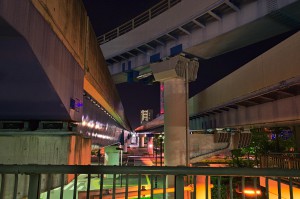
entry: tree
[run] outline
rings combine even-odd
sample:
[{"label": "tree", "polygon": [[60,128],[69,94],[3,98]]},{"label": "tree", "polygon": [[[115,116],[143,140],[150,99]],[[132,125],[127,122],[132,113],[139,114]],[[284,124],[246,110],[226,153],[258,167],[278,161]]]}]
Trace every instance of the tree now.
[{"label": "tree", "polygon": [[285,135],[284,132],[291,132],[289,128],[287,127],[274,127],[269,129],[274,133],[275,139],[276,140],[272,140],[270,144],[270,151],[280,153],[286,152],[290,151],[290,149],[295,147],[295,143],[294,136],[289,135]]},{"label": "tree", "polygon": [[245,154],[243,154],[241,149],[233,149],[232,151],[231,149],[232,160],[233,166],[241,167],[243,166],[241,161],[240,158]]}]

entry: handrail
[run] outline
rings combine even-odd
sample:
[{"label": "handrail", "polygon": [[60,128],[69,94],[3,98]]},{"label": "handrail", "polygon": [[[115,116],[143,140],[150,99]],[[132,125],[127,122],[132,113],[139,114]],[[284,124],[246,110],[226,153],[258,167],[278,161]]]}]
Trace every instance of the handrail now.
[{"label": "handrail", "polygon": [[[232,184],[234,179],[245,186],[246,178],[254,180],[252,185],[255,189],[260,186],[257,182],[258,177],[265,178],[265,184],[266,190],[270,190],[273,186],[269,186],[269,180],[277,181],[278,194],[284,194],[280,187],[285,185],[281,183],[284,179],[289,181],[288,185],[290,198],[293,198],[295,185],[293,184],[294,180],[300,177],[300,171],[295,169],[263,168],[235,168],[231,167],[223,168],[203,167],[165,166],[161,167],[157,166],[104,166],[94,165],[90,166],[82,165],[0,165],[0,198],[17,198],[20,189],[19,184],[24,190],[28,189],[28,191],[22,193],[23,196],[32,199],[40,198],[42,192],[42,199],[47,193],[47,198],[51,198],[51,195],[55,195],[54,190],[59,190],[60,198],[70,198],[70,193],[75,199],[78,193],[78,198],[90,198],[99,197],[103,199],[108,198],[114,198],[120,195],[126,199],[130,196],[134,196],[139,198],[143,195],[150,193],[152,199],[155,194],[161,194],[166,198],[166,193],[173,192],[177,198],[184,198],[184,192],[189,192],[195,199],[200,188],[197,182],[197,176],[205,180],[205,192],[202,193],[208,198],[209,194],[210,184],[214,182],[215,191],[221,199],[221,177],[227,181],[229,180],[228,188],[230,193],[230,198],[233,199],[233,193],[236,189],[236,184]],[[92,174],[97,174],[100,182],[98,186],[92,189]],[[130,176],[136,179],[138,183],[135,189],[128,183]],[[175,180],[174,183],[167,184],[167,175],[173,176]],[[86,188],[83,189],[78,183],[79,179],[85,179]],[[148,179],[147,185],[142,186],[142,175]],[[66,177],[74,173],[72,182],[67,182]],[[160,176],[160,186],[157,185],[157,176]],[[108,174],[111,175],[108,180],[103,177]],[[122,189],[122,178],[125,182],[125,187]],[[117,181],[121,183],[117,189]],[[8,184],[14,185],[8,189]],[[105,182],[110,184],[109,189]],[[246,192],[241,195],[245,198]],[[64,190],[72,187],[72,189],[66,191]],[[158,187],[161,192],[157,193]],[[215,180],[210,180],[212,176]],[[63,197],[65,192],[67,197]],[[261,193],[259,187],[258,192]]]},{"label": "handrail", "polygon": [[169,9],[178,3],[182,1],[183,0],[163,0],[158,3],[146,11],[134,18],[129,21],[128,21],[116,28],[96,38],[99,45],[103,44],[120,36],[147,22],[162,13]]},{"label": "handrail", "polygon": [[300,169],[300,158],[286,156],[280,155],[265,155],[260,157],[260,164],[261,168],[274,168],[291,169]]},{"label": "handrail", "polygon": [[30,164],[26,165],[0,165],[0,173],[3,174],[46,174],[145,174],[168,175],[201,175],[208,176],[206,175],[215,176],[242,176],[255,177],[259,176],[272,177],[300,177],[300,173],[298,169],[265,168],[242,168],[228,167],[224,168],[208,167],[201,167],[171,166],[119,166],[85,165],[33,165]]}]

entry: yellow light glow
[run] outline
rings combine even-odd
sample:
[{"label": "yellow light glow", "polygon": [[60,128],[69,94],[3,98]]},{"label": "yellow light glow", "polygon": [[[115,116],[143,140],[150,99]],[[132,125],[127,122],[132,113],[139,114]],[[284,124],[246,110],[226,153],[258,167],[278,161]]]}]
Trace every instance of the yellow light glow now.
[{"label": "yellow light glow", "polygon": [[256,190],[246,189],[244,191],[244,194],[251,195],[256,195],[254,194],[259,195],[261,195],[261,191],[259,190],[254,191]]}]

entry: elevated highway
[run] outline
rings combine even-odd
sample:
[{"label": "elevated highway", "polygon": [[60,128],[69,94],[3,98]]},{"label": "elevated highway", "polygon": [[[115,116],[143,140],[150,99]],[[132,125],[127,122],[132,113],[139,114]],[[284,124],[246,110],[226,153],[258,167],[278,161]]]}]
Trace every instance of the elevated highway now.
[{"label": "elevated highway", "polygon": [[[178,3],[165,12],[125,34],[101,44],[104,55],[116,83],[127,81],[132,74],[137,79],[151,76],[155,71],[150,70],[159,65],[163,72],[164,64],[169,67],[170,58],[181,53],[187,58],[195,58],[199,60],[201,74],[201,60],[212,58],[231,51],[235,51],[242,48],[288,32],[296,32],[300,28],[299,1],[211,1],[199,2],[186,0]],[[205,131],[209,129],[224,128],[239,128],[244,129],[283,125],[288,126],[295,130],[299,124],[298,103],[299,92],[298,55],[298,32],[238,69],[208,88],[189,99],[189,117],[186,128],[192,131]],[[189,130],[171,135],[172,131],[166,135],[166,121],[174,120],[172,128],[184,127],[184,121],[178,120],[179,116],[175,118],[174,114],[186,114],[181,111],[177,112],[173,110],[173,114],[166,118],[162,116],[136,129],[137,132],[153,131],[158,132],[165,132],[166,141],[172,139],[178,135],[188,134]],[[186,142],[177,142],[173,140],[176,145],[181,147],[176,154],[180,153],[182,158],[185,154],[184,150],[191,152],[196,150],[192,141],[198,142],[193,139],[195,135],[186,135]],[[234,144],[238,148],[242,140],[244,145],[250,142],[249,132],[241,135]],[[167,70],[164,74],[174,73],[177,68],[176,63],[175,70]],[[171,155],[176,152],[174,148],[168,148]],[[168,96],[172,93],[176,95],[178,91],[174,90],[168,92]],[[169,108],[175,102],[171,102],[164,106]],[[218,149],[230,149],[223,146]],[[171,107],[176,109],[176,105]]]},{"label": "elevated highway", "polygon": [[78,0],[72,1],[58,0],[54,1],[38,0],[24,0],[20,1],[2,0],[0,4],[0,87],[1,91],[0,98],[0,145],[1,151],[0,155],[1,163],[14,164],[90,164],[91,144],[106,145],[118,142],[123,130],[131,130],[124,114],[124,110],[101,51],[97,44],[97,40],[82,2]]},{"label": "elevated highway", "polygon": [[[133,29],[129,32],[106,42],[102,42],[100,46],[109,65],[110,72],[114,75],[115,82],[118,83],[126,81],[128,72],[135,71],[135,76],[152,72],[149,68],[149,63],[160,61],[166,58],[180,53],[184,53],[190,57],[195,57],[201,59],[208,59],[267,39],[285,32],[299,28],[300,22],[300,15],[298,11],[300,7],[299,1],[293,0],[286,1],[282,0],[265,0],[259,1],[251,0],[241,1],[215,0],[203,1],[185,0],[179,2],[166,11],[145,23]],[[132,22],[127,24],[134,24],[134,20]]]},{"label": "elevated highway", "polygon": [[300,92],[300,73],[299,68],[300,60],[298,54],[300,47],[300,32],[296,33],[245,65],[193,97],[189,100],[191,119],[191,129],[201,129],[227,127],[231,127],[235,128],[242,127],[247,128],[284,125],[289,126],[298,125],[300,122],[299,96]]},{"label": "elevated highway", "polygon": [[102,54],[97,44],[95,35],[89,21],[83,5],[81,1],[74,1],[70,5],[64,1],[42,1],[35,0],[31,1],[22,1],[17,7],[14,1],[2,1],[0,5],[1,27],[1,82],[1,107],[0,118],[3,120],[58,120],[78,122],[82,121],[83,109],[83,92],[87,93],[99,105],[109,113],[110,117],[116,121],[122,128],[129,129],[124,113],[123,107],[117,94],[116,89],[108,71]]}]

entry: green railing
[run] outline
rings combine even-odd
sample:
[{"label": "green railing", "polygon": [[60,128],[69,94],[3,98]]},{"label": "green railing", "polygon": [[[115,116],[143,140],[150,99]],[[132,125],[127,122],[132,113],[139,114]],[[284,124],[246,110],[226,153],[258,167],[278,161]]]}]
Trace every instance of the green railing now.
[{"label": "green railing", "polygon": [[[285,181],[289,189],[289,198],[297,198],[293,191],[296,187],[292,179],[300,177],[300,171],[291,169],[278,169],[226,168],[196,167],[150,167],[144,166],[136,167],[104,166],[77,166],[55,165],[0,165],[1,183],[0,198],[21,198],[19,195],[20,189],[29,191],[21,197],[31,199],[41,198],[42,191],[47,199],[54,198],[111,198],[142,198],[147,195],[150,198],[176,198],[180,199],[187,198],[206,198],[235,198],[238,193],[242,199],[246,197],[248,193],[243,191],[247,188],[248,180],[250,177],[253,190],[261,190],[261,195],[255,195],[255,198],[269,198],[269,180],[277,182],[277,194],[279,199],[283,195],[281,187]],[[79,192],[78,182],[81,175],[83,175],[84,182],[85,190]],[[65,185],[72,186],[71,196],[64,194]],[[60,191],[59,196],[54,197],[50,195],[54,189]],[[148,186],[143,186],[145,175],[147,178]],[[92,184],[95,184],[95,179],[97,179],[96,189],[91,189]],[[265,188],[260,186],[261,179],[264,179]],[[136,184],[132,185],[131,181],[134,177]],[[108,178],[110,179],[110,185],[105,184]],[[167,186],[173,183],[173,188]],[[239,189],[235,186],[240,183]],[[67,184],[70,182],[74,184]]]},{"label": "green railing", "polygon": [[297,154],[297,156],[293,154],[272,154],[268,155],[262,156],[260,158],[260,162],[261,168],[274,168],[291,169],[295,169],[299,170],[300,168],[300,159]]}]

